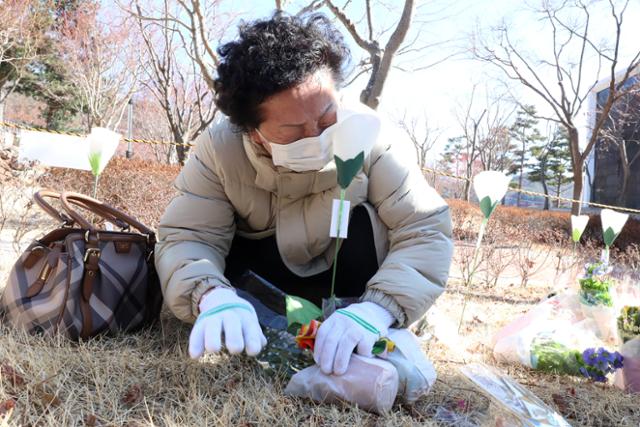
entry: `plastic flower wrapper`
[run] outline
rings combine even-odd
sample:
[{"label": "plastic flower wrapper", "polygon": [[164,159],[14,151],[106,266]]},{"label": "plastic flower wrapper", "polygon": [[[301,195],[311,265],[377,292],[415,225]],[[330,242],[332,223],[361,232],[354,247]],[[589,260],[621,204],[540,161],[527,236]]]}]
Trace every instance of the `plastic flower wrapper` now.
[{"label": "plastic flower wrapper", "polygon": [[624,358],[624,366],[622,370],[622,388],[631,393],[640,393],[640,335],[622,344],[620,351]]},{"label": "plastic flower wrapper", "polygon": [[345,202],[346,190],[363,165],[366,158],[377,140],[381,125],[379,117],[372,113],[354,113],[338,122],[333,134],[333,150],[337,173],[337,180],[340,187],[340,197],[338,203],[338,210],[335,223],[335,235],[331,233],[337,240],[335,247],[330,297],[323,309],[326,317],[335,311],[337,307],[337,303],[334,291],[336,277],[338,253],[340,246],[341,238],[346,237],[346,230],[342,229],[344,216],[349,214],[347,207],[345,210]]},{"label": "plastic flower wrapper", "polygon": [[605,244],[605,257],[604,261],[608,263],[610,248],[621,232],[625,224],[628,219],[629,215],[621,213],[608,209],[603,209],[601,212],[601,218],[604,242]]},{"label": "plastic flower wrapper", "polygon": [[[477,174],[473,180],[473,187],[480,204],[480,208],[484,217],[482,222],[481,222],[469,274],[469,282],[471,282],[478,267],[478,258],[484,234],[490,217],[508,190],[510,179],[504,173],[496,171],[484,171]],[[460,333],[467,302],[467,299],[465,295],[457,332]]]},{"label": "plastic flower wrapper", "polygon": [[89,146],[88,157],[92,173],[95,177],[93,197],[96,198],[99,177],[114,154],[121,139],[121,135],[108,129],[99,127],[93,128],[87,138]]},{"label": "plastic flower wrapper", "polygon": [[624,344],[629,341],[640,336],[640,307],[630,306],[625,306],[621,311],[621,313],[617,320],[618,332],[621,344]]},{"label": "plastic flower wrapper", "polygon": [[612,269],[605,261],[600,261],[585,265],[585,275],[579,281],[580,287],[579,296],[583,315],[587,318],[591,318],[596,322],[600,337],[605,341],[615,341],[617,338],[617,318],[614,306],[614,298],[613,296],[615,283],[610,276]]}]

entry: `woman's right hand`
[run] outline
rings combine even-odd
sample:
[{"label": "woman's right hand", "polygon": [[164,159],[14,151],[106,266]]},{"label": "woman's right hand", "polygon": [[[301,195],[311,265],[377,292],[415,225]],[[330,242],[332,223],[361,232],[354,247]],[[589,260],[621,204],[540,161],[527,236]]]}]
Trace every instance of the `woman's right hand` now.
[{"label": "woman's right hand", "polygon": [[195,359],[199,358],[205,353],[216,353],[221,351],[224,332],[224,344],[230,354],[240,354],[244,350],[248,356],[256,356],[266,344],[266,339],[262,332],[254,309],[249,302],[237,296],[235,292],[229,289],[220,287],[206,293],[199,304],[200,313],[191,331],[189,342],[189,352],[191,357]]}]

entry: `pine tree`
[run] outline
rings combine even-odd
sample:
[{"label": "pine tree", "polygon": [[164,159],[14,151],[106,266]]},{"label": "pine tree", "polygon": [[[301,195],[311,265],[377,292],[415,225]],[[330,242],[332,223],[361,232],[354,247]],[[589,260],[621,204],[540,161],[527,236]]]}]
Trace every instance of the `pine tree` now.
[{"label": "pine tree", "polygon": [[[573,176],[570,148],[570,141],[566,131],[563,127],[559,132],[558,138],[555,138],[553,144],[549,147],[548,163],[549,177],[548,184],[554,188],[556,197],[560,197],[562,186],[572,182]],[[560,207],[560,201],[556,199],[556,208]]]},{"label": "pine tree", "polygon": [[[529,172],[527,177],[534,182],[541,182],[545,195],[549,197],[549,186],[554,189],[555,196],[559,197],[561,192],[562,185],[571,182],[571,159],[569,149],[569,143],[565,129],[556,129],[547,139],[544,143],[535,145],[530,148],[530,154],[533,160],[528,165]],[[544,211],[550,208],[549,198],[545,197]],[[556,207],[559,207],[559,201],[556,201]]]},{"label": "pine tree", "polygon": [[[521,190],[523,185],[523,180],[528,159],[531,152],[530,147],[543,139],[537,128],[538,121],[535,117],[536,112],[535,107],[531,105],[527,105],[517,112],[517,116],[515,121],[510,130],[511,137],[517,142],[518,149],[514,151],[514,158],[509,173],[514,175],[518,173],[518,189]],[[522,192],[518,192],[517,201],[517,206],[520,206],[521,196]]]}]

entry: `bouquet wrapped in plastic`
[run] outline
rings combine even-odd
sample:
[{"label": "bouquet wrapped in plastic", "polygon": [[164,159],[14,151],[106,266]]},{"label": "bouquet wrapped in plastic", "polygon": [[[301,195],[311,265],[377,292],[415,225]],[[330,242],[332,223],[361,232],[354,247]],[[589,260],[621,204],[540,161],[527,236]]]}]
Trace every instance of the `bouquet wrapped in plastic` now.
[{"label": "bouquet wrapped in plastic", "polygon": [[579,280],[580,288],[580,299],[582,311],[585,317],[593,319],[598,327],[599,336],[602,340],[613,343],[617,338],[616,328],[617,329],[613,295],[615,283],[610,274],[612,269],[604,259],[595,263],[587,264],[585,270],[585,275]]},{"label": "bouquet wrapped in plastic", "polygon": [[625,389],[630,392],[640,392],[640,308],[636,306],[624,306],[618,319],[618,333],[620,338],[621,346],[620,351],[625,358],[625,365],[622,371],[622,381],[621,388]]},{"label": "bouquet wrapped in plastic", "polygon": [[623,366],[623,356],[615,351],[606,350],[595,333],[598,329],[594,319],[582,317],[580,308],[576,308],[576,304],[580,305],[578,294],[569,292],[549,299],[539,304],[521,318],[516,320],[498,333],[494,348],[494,355],[501,360],[521,364],[534,369],[560,374],[586,377],[596,381],[606,381],[608,375]]}]

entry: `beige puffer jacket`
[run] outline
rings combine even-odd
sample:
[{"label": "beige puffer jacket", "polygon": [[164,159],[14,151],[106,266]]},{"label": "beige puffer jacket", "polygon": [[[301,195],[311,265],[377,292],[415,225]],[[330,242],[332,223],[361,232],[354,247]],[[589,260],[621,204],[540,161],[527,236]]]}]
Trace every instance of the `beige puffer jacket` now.
[{"label": "beige puffer jacket", "polygon": [[[304,277],[325,271],[331,267],[335,241],[329,237],[332,200],[339,197],[335,164],[331,162],[319,171],[298,173],[273,165],[266,151],[224,119],[201,134],[194,150],[175,183],[179,193],[166,209],[159,227],[159,241],[156,247],[156,263],[166,303],[175,315],[183,321],[194,322],[198,314],[198,302],[203,293],[215,285],[231,286],[224,276],[225,262],[234,233],[256,239],[275,234],[281,257],[291,271]],[[422,316],[443,291],[447,281],[453,250],[449,208],[441,197],[428,185],[415,161],[415,151],[405,137],[384,121],[381,133],[362,170],[346,191],[352,207],[364,204],[372,220],[379,270],[370,280],[362,300],[375,302],[388,309],[396,319],[395,327],[405,327]]]}]

